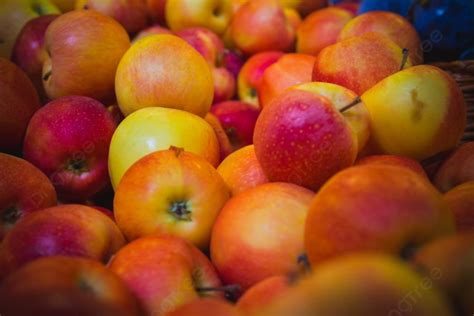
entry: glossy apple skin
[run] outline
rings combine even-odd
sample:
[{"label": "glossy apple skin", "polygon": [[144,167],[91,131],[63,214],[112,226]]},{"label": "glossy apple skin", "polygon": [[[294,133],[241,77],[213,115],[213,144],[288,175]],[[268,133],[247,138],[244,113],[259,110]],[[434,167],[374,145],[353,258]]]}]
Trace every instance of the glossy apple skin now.
[{"label": "glossy apple skin", "polygon": [[0,153],[0,243],[8,231],[12,229],[17,222],[26,215],[32,212],[56,205],[56,193],[53,186],[47,177],[37,168],[25,160],[8,154]]},{"label": "glossy apple skin", "polygon": [[242,316],[237,310],[234,306],[224,300],[212,298],[205,298],[201,299],[198,299],[190,302],[177,308],[177,309],[166,314],[166,316],[206,316],[210,315],[210,311],[212,311],[212,314],[222,316]]},{"label": "glossy apple skin", "polygon": [[289,182],[309,188],[315,191],[337,172],[352,165],[357,155],[357,139],[345,119],[328,99],[312,92],[297,90],[288,90],[279,96],[271,103],[262,110],[255,127],[254,138],[255,151],[258,159],[265,173],[270,181],[278,181]]},{"label": "glossy apple skin", "polygon": [[438,287],[446,293],[458,315],[470,315],[474,309],[474,303],[472,299],[474,292],[474,233],[470,232],[451,236],[439,239],[423,247],[416,252],[412,261],[415,266],[425,275],[430,276],[430,273],[436,272],[436,278],[431,277],[434,286]]},{"label": "glossy apple skin", "polygon": [[213,104],[223,102],[232,99],[235,94],[236,86],[236,81],[233,75],[227,68],[223,67],[212,67],[212,75],[214,83],[214,91]]},{"label": "glossy apple skin", "polygon": [[24,136],[29,120],[40,107],[40,103],[38,95],[33,84],[26,74],[17,66],[8,60],[0,57],[0,90],[0,130],[3,135],[8,135],[8,137],[0,137],[0,151],[8,153],[18,153],[21,149]]},{"label": "glossy apple skin", "polygon": [[256,122],[260,112],[251,105],[240,101],[227,101],[212,105],[211,111],[219,120],[227,134],[233,147],[233,151],[253,143],[253,135]]},{"label": "glossy apple skin", "polygon": [[219,161],[221,162],[229,155],[233,152],[233,148],[231,143],[218,118],[213,114],[209,112],[205,117],[206,122],[213,128],[219,144],[220,159]]},{"label": "glossy apple skin", "polygon": [[356,253],[330,261],[320,266],[308,277],[302,280],[282,297],[273,303],[261,313],[255,314],[259,316],[269,315],[280,316],[346,315],[367,316],[394,315],[402,315],[413,316],[422,315],[453,316],[451,309],[442,292],[435,287],[426,285],[431,283],[420,275],[408,264],[391,256],[373,253]]},{"label": "glossy apple skin", "polygon": [[381,153],[406,156],[418,160],[423,160],[441,152],[455,148],[463,136],[466,123],[466,106],[462,92],[454,79],[447,73],[436,67],[428,65],[419,65],[404,70],[390,76],[375,85],[362,95],[362,99],[371,116],[371,132],[372,142],[380,149]]},{"label": "glossy apple skin", "polygon": [[137,35],[133,38],[132,43],[133,44],[142,38],[150,35],[154,35],[167,34],[172,35],[173,33],[167,28],[160,25],[154,25],[140,31]]},{"label": "glossy apple skin", "polygon": [[[341,85],[351,90],[360,95],[383,79],[399,71],[403,58],[402,49],[392,41],[383,35],[375,33],[367,33],[360,36],[347,39],[325,48],[318,54],[314,66],[312,80],[315,81],[327,82]],[[405,68],[411,67],[411,62],[407,61]]]},{"label": "glossy apple skin", "polygon": [[442,192],[446,192],[458,185],[470,181],[474,181],[474,142],[468,142],[461,145],[452,153],[449,156],[443,163],[434,176],[433,182],[438,189]]},{"label": "glossy apple skin", "polygon": [[113,273],[103,265],[93,260],[82,258],[75,258],[63,256],[54,256],[36,260],[28,264],[11,274],[2,284],[0,288],[0,312],[10,315],[72,315],[76,314],[89,315],[109,315],[132,316],[144,315],[138,302],[126,285]]},{"label": "glossy apple skin", "polygon": [[355,165],[389,165],[396,166],[405,167],[425,178],[428,179],[428,176],[419,162],[413,159],[407,157],[392,155],[374,155],[370,156],[366,156],[357,160]]},{"label": "glossy apple skin", "polygon": [[305,18],[297,30],[297,37],[296,52],[301,53],[308,54],[316,56],[321,50],[328,46],[335,44],[337,41],[339,34],[344,27],[344,26],[355,16],[346,10],[334,7],[317,10]]},{"label": "glossy apple skin", "polygon": [[238,94],[241,101],[252,104],[256,107],[259,107],[259,103],[257,91],[262,79],[265,70],[283,56],[284,52],[272,51],[267,51],[265,52],[257,53],[253,55],[246,61],[238,75]]},{"label": "glossy apple skin", "polygon": [[112,17],[122,25],[129,34],[134,34],[146,27],[148,23],[148,10],[146,2],[143,0],[89,0],[77,0],[75,6],[75,10],[94,10],[108,16]]},{"label": "glossy apple skin", "polygon": [[453,213],[455,218],[457,231],[462,233],[463,232],[474,231],[474,181],[469,181],[455,187],[449,191],[444,194],[444,199],[449,206]]},{"label": "glossy apple skin", "polygon": [[146,0],[149,15],[150,15],[154,22],[158,23],[161,25],[166,25],[165,15],[165,11],[167,0]]},{"label": "glossy apple skin", "polygon": [[35,113],[29,123],[25,138],[23,150],[24,157],[48,176],[51,180],[61,198],[68,200],[81,200],[86,199],[103,189],[109,183],[107,166],[109,147],[116,125],[112,116],[101,103],[91,98],[78,96],[70,96],[57,99],[49,103]]},{"label": "glossy apple skin", "polygon": [[22,29],[16,40],[15,44],[13,48],[11,60],[21,68],[28,76],[35,86],[40,98],[44,100],[46,96],[43,85],[42,75],[43,63],[47,57],[47,53],[45,47],[45,35],[47,27],[59,16],[57,15],[44,15],[28,21]]},{"label": "glossy apple skin", "polygon": [[276,276],[270,277],[259,282],[246,291],[239,299],[236,304],[237,309],[247,315],[252,315],[263,309],[273,302],[285,296],[285,292],[290,288],[290,282],[288,276],[282,275],[278,275]]},{"label": "glossy apple skin", "polygon": [[374,251],[403,256],[408,247],[418,246],[454,231],[454,222],[452,213],[439,192],[424,178],[404,167],[371,164],[349,168],[338,173],[322,187],[311,204],[305,228],[305,248],[310,262],[314,266],[332,258],[356,251]]},{"label": "glossy apple skin", "polygon": [[389,38],[400,47],[409,49],[409,55],[413,65],[423,64],[423,52],[420,38],[417,32],[411,23],[402,16],[395,13],[383,11],[372,11],[360,15],[356,17],[348,23],[345,26],[340,33],[339,40],[343,40],[370,32],[374,32],[382,34]]},{"label": "glossy apple skin", "polygon": [[260,52],[273,50],[282,51],[290,51],[293,47],[295,36],[295,31],[290,21],[285,15],[282,7],[277,0],[255,0],[244,3],[234,15],[230,25],[230,34],[235,46],[245,54],[249,56]]},{"label": "glossy apple skin", "polygon": [[238,194],[246,190],[268,182],[269,181],[258,161],[255,152],[254,145],[249,145],[237,150],[224,159],[218,167],[217,170],[229,188],[233,196]]},{"label": "glossy apple skin", "polygon": [[180,37],[197,50],[205,59],[211,66],[215,66],[217,63],[219,58],[221,58],[224,51],[224,45],[222,41],[218,36],[218,35],[210,30],[203,27],[189,27],[176,32],[175,35]]},{"label": "glossy apple skin", "polygon": [[[357,96],[354,92],[344,87],[334,84],[322,82],[309,82],[291,87],[290,89],[308,91],[324,97],[331,101],[331,102],[337,110],[340,110],[355,100]],[[357,140],[358,153],[360,153],[368,141],[370,134],[370,115],[365,105],[361,102],[350,109],[343,112],[342,114],[352,130]]]},{"label": "glossy apple skin", "polygon": [[312,80],[312,72],[315,61],[315,57],[310,55],[302,54],[286,54],[280,58],[266,69],[263,74],[262,80],[258,88],[259,105],[263,108],[269,104],[275,97],[279,95],[288,88],[295,85],[313,81]]},{"label": "glossy apple skin", "polygon": [[[172,148],[168,150],[154,152],[140,159],[128,169],[117,188],[114,199],[114,208],[117,224],[128,240],[132,240],[155,233],[172,235],[181,237],[202,250],[206,250],[209,244],[212,227],[218,214],[230,196],[229,190],[221,177],[210,163],[204,158],[177,148]],[[177,204],[183,205],[184,210],[176,210]]]},{"label": "glossy apple skin", "polygon": [[[288,183],[267,183],[245,191],[231,198],[220,212],[213,229],[211,241],[211,258],[224,284],[240,284],[242,293],[258,282],[271,276],[293,272],[298,270],[297,258],[303,251],[303,236],[304,224],[308,208],[314,193],[304,188]],[[235,234],[236,230],[240,234]]]},{"label": "glossy apple skin", "polygon": [[130,46],[129,36],[123,27],[112,18],[91,10],[74,11],[63,14],[51,23],[46,32],[46,49],[49,56],[43,66],[43,84],[49,98],[54,99],[62,96],[73,95],[87,96],[105,102],[110,101],[114,96],[114,87],[115,73],[120,60]]},{"label": "glossy apple skin", "polygon": [[112,138],[109,155],[109,172],[112,184],[116,189],[120,180],[125,172],[131,165],[144,156],[154,151],[167,149],[171,146],[182,148],[187,151],[200,155],[209,161],[214,166],[218,166],[220,159],[219,144],[213,129],[205,120],[188,112],[172,109],[156,107],[151,107],[137,111],[126,117],[117,128]]},{"label": "glossy apple skin", "polygon": [[98,261],[107,262],[112,255],[125,244],[125,239],[116,224],[107,216],[95,209],[83,205],[66,204],[31,213],[16,224],[14,228],[4,238],[0,252],[0,261],[3,267],[1,275],[5,276],[29,262],[39,258],[60,255],[90,258]]},{"label": "glossy apple skin", "polygon": [[221,36],[225,32],[232,17],[232,9],[231,0],[167,0],[165,12],[166,21],[171,30],[178,31],[185,28],[198,26],[207,28]]},{"label": "glossy apple skin", "polygon": [[177,36],[162,34],[147,36],[135,42],[122,58],[118,67],[115,82],[115,89],[118,103],[122,112],[126,115],[145,107],[164,107],[181,109],[204,117],[211,105],[213,96],[213,81],[210,69],[204,58],[188,43]]},{"label": "glossy apple skin", "polygon": [[155,235],[138,239],[123,247],[113,258],[109,264],[109,268],[118,275],[141,301],[149,315],[163,315],[179,307],[200,297],[223,297],[219,292],[198,292],[196,288],[219,287],[221,283],[213,266],[207,257],[192,245],[177,237]]}]

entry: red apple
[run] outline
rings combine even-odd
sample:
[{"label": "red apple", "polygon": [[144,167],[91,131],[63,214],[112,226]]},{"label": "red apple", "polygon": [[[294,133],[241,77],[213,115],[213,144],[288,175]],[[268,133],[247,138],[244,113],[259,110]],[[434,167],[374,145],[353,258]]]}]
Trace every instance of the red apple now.
[{"label": "red apple", "polygon": [[355,165],[392,165],[396,166],[405,167],[413,171],[423,177],[428,179],[428,176],[419,162],[413,159],[407,157],[392,155],[373,155],[371,156],[367,156],[357,160]]},{"label": "red apple", "polygon": [[168,28],[158,25],[154,25],[144,29],[137,34],[133,39],[132,44],[139,40],[140,39],[146,36],[152,35],[167,34],[173,34]]},{"label": "red apple", "polygon": [[24,143],[24,157],[48,176],[57,190],[59,196],[69,200],[80,200],[85,199],[98,192],[109,183],[107,162],[108,158],[109,145],[116,126],[114,119],[104,106],[99,102],[90,98],[77,96],[59,98],[49,103],[35,113],[28,126]]},{"label": "red apple", "polygon": [[433,181],[436,187],[442,192],[447,192],[456,186],[465,182],[472,181],[474,180],[474,142],[467,142],[458,147],[443,163],[436,173]]},{"label": "red apple", "polygon": [[220,122],[218,118],[213,114],[209,112],[209,113],[206,114],[205,119],[208,124],[212,127],[216,135],[217,139],[219,143],[220,155],[220,161],[222,161],[229,155],[233,152],[233,149],[229,139]]},{"label": "red apple", "polygon": [[227,49],[224,49],[220,62],[217,63],[224,67],[234,76],[234,79],[237,79],[239,73],[244,64],[244,59],[242,55],[238,52]]},{"label": "red apple", "polygon": [[153,20],[161,25],[165,25],[166,24],[165,15],[165,11],[167,0],[146,0],[149,15],[151,16]]},{"label": "red apple", "polygon": [[0,152],[0,243],[8,231],[12,229],[17,222],[26,215],[32,212],[56,205],[56,193],[53,186],[47,177],[41,171],[25,160]]},{"label": "red apple", "polygon": [[446,193],[444,195],[444,199],[452,211],[454,215],[457,231],[460,232],[474,231],[474,181],[470,181],[455,187]]},{"label": "red apple", "polygon": [[222,56],[224,49],[224,45],[222,41],[217,34],[206,28],[202,27],[189,27],[181,30],[175,33],[178,36],[183,39],[189,44],[195,48],[206,60],[210,65],[214,66]]},{"label": "red apple", "polygon": [[232,73],[225,67],[221,67],[217,68],[213,67],[212,69],[212,73],[214,84],[214,91],[213,104],[229,100],[234,96],[236,88],[236,82],[234,77]]},{"label": "red apple", "polygon": [[186,304],[179,307],[175,310],[171,312],[166,314],[166,316],[207,316],[211,314],[213,315],[226,316],[242,316],[234,306],[227,302],[223,300],[208,298],[203,299],[198,299]]}]

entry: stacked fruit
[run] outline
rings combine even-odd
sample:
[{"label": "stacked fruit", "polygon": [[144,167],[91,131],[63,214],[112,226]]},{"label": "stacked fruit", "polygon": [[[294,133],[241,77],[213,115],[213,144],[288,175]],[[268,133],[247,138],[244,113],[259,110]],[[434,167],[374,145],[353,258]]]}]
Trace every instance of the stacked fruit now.
[{"label": "stacked fruit", "polygon": [[[474,309],[474,142],[460,143],[472,114],[455,79],[438,67],[422,64],[427,52],[414,26],[402,16],[388,11],[358,12],[358,1],[327,5],[323,0],[3,0],[0,4],[0,155],[0,315],[239,315],[243,316],[448,315],[473,315]],[[404,14],[421,12],[428,6],[417,1]],[[364,0],[362,11],[372,4]]]}]

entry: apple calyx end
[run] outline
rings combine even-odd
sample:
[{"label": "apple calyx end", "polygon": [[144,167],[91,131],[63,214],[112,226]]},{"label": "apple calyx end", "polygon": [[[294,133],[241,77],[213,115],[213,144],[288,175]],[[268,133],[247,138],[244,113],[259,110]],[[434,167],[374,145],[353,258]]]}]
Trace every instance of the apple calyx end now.
[{"label": "apple calyx end", "polygon": [[18,208],[14,206],[10,206],[10,207],[5,208],[1,215],[1,222],[11,225],[15,224],[20,218],[21,217],[21,213]]},{"label": "apple calyx end", "polygon": [[86,161],[83,159],[71,158],[66,164],[65,169],[75,174],[75,175],[79,175],[83,173],[88,171],[90,169],[88,169]]},{"label": "apple calyx end", "polygon": [[186,201],[174,201],[176,202],[172,202],[169,209],[169,213],[175,217],[177,219],[181,221],[192,221],[191,212]]}]

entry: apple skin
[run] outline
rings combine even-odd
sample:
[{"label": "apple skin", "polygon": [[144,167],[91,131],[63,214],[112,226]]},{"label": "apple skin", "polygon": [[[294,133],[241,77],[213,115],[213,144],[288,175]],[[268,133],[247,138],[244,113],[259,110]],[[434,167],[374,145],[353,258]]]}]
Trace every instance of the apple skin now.
[{"label": "apple skin", "polygon": [[42,100],[46,99],[46,94],[44,90],[42,76],[43,63],[47,57],[47,54],[45,46],[45,35],[47,27],[59,16],[57,15],[44,15],[28,21],[22,29],[16,40],[15,44],[13,48],[11,60],[21,68],[26,73],[33,83]]},{"label": "apple skin", "polygon": [[0,243],[8,231],[23,217],[32,212],[56,205],[56,193],[53,186],[47,177],[37,168],[25,160],[0,152]]},{"label": "apple skin", "polygon": [[286,292],[290,287],[290,281],[288,276],[280,275],[270,277],[259,282],[246,291],[239,299],[236,304],[237,309],[247,315],[252,315],[265,308],[269,304],[283,298]]},{"label": "apple skin", "polygon": [[214,268],[208,258],[195,247],[179,238],[165,235],[154,235],[140,238],[128,244],[118,251],[109,264],[109,268],[120,277],[140,300],[144,306],[148,315],[163,315],[179,307],[200,297],[222,297],[221,293],[215,292],[200,292],[198,288],[220,287],[221,283]]},{"label": "apple skin", "polygon": [[175,35],[180,37],[197,50],[211,66],[216,66],[217,62],[221,58],[224,51],[224,45],[222,41],[218,36],[218,35],[210,30],[203,27],[189,27],[176,32]]},{"label": "apple skin", "polygon": [[226,30],[232,17],[232,9],[231,0],[167,0],[165,12],[166,21],[171,30],[178,31],[188,27],[193,27],[198,26],[207,28],[219,35],[223,35]]},{"label": "apple skin", "polygon": [[416,252],[412,261],[416,268],[430,279],[433,285],[444,291],[448,296],[457,315],[471,315],[474,308],[474,301],[473,303],[474,292],[474,232],[471,232],[447,237],[436,240],[420,249]]},{"label": "apple skin", "polygon": [[279,0],[280,2],[285,8],[289,8],[297,10],[302,16],[306,16],[314,11],[321,9],[327,5],[327,0]]},{"label": "apple skin", "polygon": [[405,167],[425,178],[428,179],[428,176],[419,162],[413,159],[407,157],[392,155],[374,155],[370,156],[366,156],[357,160],[355,165],[389,165],[396,166]]},{"label": "apple skin", "polygon": [[[362,35],[344,40],[323,49],[317,56],[314,66],[312,80],[314,81],[327,82],[341,85],[351,90],[360,95],[383,79],[399,71],[403,57],[402,49],[388,38],[383,35],[375,33],[367,33]],[[411,66],[411,62],[408,60],[404,67],[407,68]],[[357,63],[352,61],[357,60]]]},{"label": "apple skin", "polygon": [[238,80],[237,79],[239,74],[244,64],[244,57],[239,52],[227,49],[224,49],[221,59],[220,64],[224,67],[233,75],[234,79]]},{"label": "apple skin", "polygon": [[306,17],[298,28],[296,38],[297,38],[296,51],[299,53],[308,54],[316,56],[320,51],[326,47],[334,44],[337,42],[339,34],[344,27],[344,26],[355,16],[346,10],[335,7],[331,7],[316,11]]},{"label": "apple skin", "polygon": [[414,65],[423,64],[423,52],[420,37],[412,24],[402,16],[395,13],[383,11],[372,11],[360,15],[348,22],[339,34],[339,41],[371,32],[381,33],[389,38],[400,47],[409,49],[409,53],[410,59]]},{"label": "apple skin", "polygon": [[65,13],[74,10],[76,0],[51,0],[52,3],[63,13]]},{"label": "apple skin", "polygon": [[258,108],[259,104],[258,96],[257,92],[262,80],[263,75],[265,70],[283,56],[284,52],[272,51],[267,51],[265,52],[257,53],[251,56],[245,63],[239,73],[237,82],[239,99],[244,102],[251,104]]},{"label": "apple skin", "polygon": [[458,185],[470,181],[474,181],[474,142],[466,142],[455,149],[442,164],[435,174],[433,181],[434,185],[442,192],[446,192]]},{"label": "apple skin", "polygon": [[463,232],[474,231],[474,181],[469,181],[455,187],[449,191],[444,194],[444,199],[449,206],[453,213],[456,223],[457,232]]},{"label": "apple skin", "polygon": [[233,148],[228,137],[221,124],[218,118],[213,114],[209,112],[205,117],[206,122],[213,128],[219,144],[220,159],[219,161],[221,162],[229,155],[233,152]]},{"label": "apple skin", "polygon": [[116,126],[113,117],[101,103],[91,98],[79,96],[61,97],[50,102],[35,113],[29,123],[24,142],[23,154],[26,159],[46,174],[51,180],[57,191],[60,198],[68,200],[84,200],[103,189],[109,183],[107,162],[110,142]]},{"label": "apple skin", "polygon": [[278,0],[255,0],[244,3],[234,15],[230,25],[230,35],[236,47],[246,55],[252,55],[260,52],[273,50],[282,51],[289,51],[293,48],[295,37],[295,31],[290,21],[284,13],[283,7],[279,4]]},{"label": "apple skin", "polygon": [[313,81],[312,80],[312,72],[315,61],[315,57],[310,55],[302,54],[285,54],[274,63],[265,69],[260,85],[258,87],[258,93],[259,103],[262,108],[266,106],[277,96],[290,87],[295,85]]},{"label": "apple skin", "polygon": [[133,38],[132,43],[133,44],[144,37],[151,35],[155,35],[166,34],[173,35],[173,33],[167,28],[160,25],[154,25],[140,31],[137,35]]},{"label": "apple skin", "polygon": [[456,147],[464,134],[466,123],[466,106],[462,92],[456,82],[450,75],[439,68],[428,65],[418,65],[398,72],[382,80],[363,94],[361,98],[369,111],[371,119],[371,142],[379,149],[380,153],[405,156],[418,160],[426,159],[444,151],[452,149]]},{"label": "apple skin", "polygon": [[188,112],[172,109],[156,107],[152,107],[139,110],[126,117],[117,128],[112,138],[109,154],[109,172],[112,184],[115,189],[123,175],[130,166],[144,156],[154,151],[167,149],[171,146],[182,148],[187,151],[200,155],[209,161],[214,166],[218,166],[220,159],[219,144],[214,131],[210,125],[203,119]]},{"label": "apple skin", "polygon": [[134,34],[146,27],[148,23],[148,8],[146,2],[142,0],[82,0],[77,0],[75,6],[75,10],[94,10],[108,16],[112,17],[122,25],[129,34]]},{"label": "apple skin", "polygon": [[423,278],[406,263],[391,256],[371,253],[357,253],[334,259],[320,266],[309,276],[287,291],[284,296],[271,304],[261,313],[256,314],[256,316],[283,316],[344,315],[365,316],[396,315],[415,316],[422,315],[445,316],[454,316],[442,292],[435,287],[429,285],[429,279]]},{"label": "apple skin", "polygon": [[137,300],[123,282],[113,273],[103,265],[93,260],[82,258],[75,258],[63,256],[53,256],[39,259],[31,262],[13,273],[0,285],[0,311],[6,315],[103,315],[138,316],[144,314]]},{"label": "apple skin", "polygon": [[416,247],[437,238],[454,232],[454,221],[452,213],[439,192],[424,178],[405,167],[369,164],[349,168],[338,173],[322,187],[311,204],[305,227],[305,247],[310,263],[315,266],[332,258],[356,251],[375,251],[404,256],[411,247]]},{"label": "apple skin", "polygon": [[219,120],[227,135],[232,145],[234,151],[245,146],[252,144],[255,125],[260,112],[251,105],[240,101],[228,101],[219,103],[213,105],[210,112],[215,115]]},{"label": "apple skin", "polygon": [[246,190],[268,182],[269,181],[258,161],[255,152],[254,145],[249,145],[235,151],[224,159],[218,167],[217,170],[229,188],[233,196],[238,194]]},{"label": "apple skin", "polygon": [[206,61],[194,48],[181,38],[171,35],[162,34],[147,36],[135,42],[123,57],[117,69],[115,84],[115,89],[119,106],[124,115],[128,115],[139,109],[147,107],[161,107],[176,108],[196,114],[203,117],[208,111],[211,105],[213,96],[213,81],[211,71]]},{"label": "apple skin", "polygon": [[21,149],[24,136],[26,130],[30,119],[33,115],[41,106],[38,95],[33,84],[26,74],[17,66],[8,60],[0,57],[0,90],[0,132],[4,135],[8,135],[8,137],[0,137],[0,151],[8,153],[18,153]]},{"label": "apple skin", "polygon": [[[242,293],[258,282],[268,277],[298,271],[297,257],[303,252],[303,236],[304,224],[308,208],[314,193],[304,188],[288,183],[267,183],[245,191],[235,196],[229,200],[221,211],[214,225],[211,240],[211,258],[224,284],[240,284]],[[239,234],[235,234],[238,230]]]},{"label": "apple skin", "polygon": [[165,11],[167,0],[146,0],[146,3],[148,8],[148,12],[154,22],[158,23],[161,25],[166,25],[165,12]]},{"label": "apple skin", "polygon": [[212,227],[218,214],[230,196],[229,190],[224,181],[211,164],[205,159],[197,155],[173,147],[168,150],[154,152],[142,158],[132,165],[124,175],[116,191],[114,199],[114,211],[117,224],[128,240],[132,240],[155,233],[172,235],[181,237],[202,250],[206,250],[209,244]]},{"label": "apple skin", "polygon": [[267,106],[263,109],[256,123],[254,134],[255,151],[259,162],[270,181],[276,181],[289,182],[309,188],[315,191],[337,172],[352,165],[356,159],[357,151],[357,139],[349,125],[330,100],[316,93],[299,90],[288,90],[277,97]]},{"label": "apple skin", "polygon": [[337,8],[340,8],[346,10],[355,16],[356,15],[358,14],[360,3],[356,2],[341,2],[334,5],[333,6]]},{"label": "apple skin", "polygon": [[123,27],[112,18],[91,10],[73,11],[63,14],[52,22],[46,32],[46,49],[50,58],[46,59],[43,66],[43,84],[49,99],[55,99],[62,96],[75,95],[87,96],[103,102],[110,101],[114,96],[114,85],[115,73],[120,60],[130,46],[129,36]]},{"label": "apple skin", "polygon": [[211,310],[213,315],[226,316],[243,316],[237,310],[234,306],[224,300],[212,298],[204,298],[202,299],[198,299],[190,302],[177,308],[177,309],[166,314],[166,316],[206,316],[210,315]]},{"label": "apple skin", "polygon": [[17,223],[4,238],[0,252],[0,260],[2,267],[1,275],[5,276],[24,265],[39,258],[60,255],[90,258],[98,261],[107,262],[112,255],[125,244],[125,239],[116,224],[107,216],[95,209],[82,205],[66,204],[41,210],[30,214]]},{"label": "apple skin", "polygon": [[212,73],[214,84],[214,91],[213,104],[223,102],[232,99],[235,94],[236,86],[236,81],[233,75],[227,68],[223,67],[212,67]]}]

